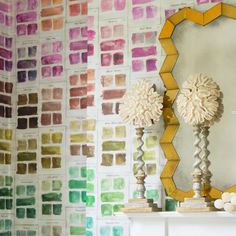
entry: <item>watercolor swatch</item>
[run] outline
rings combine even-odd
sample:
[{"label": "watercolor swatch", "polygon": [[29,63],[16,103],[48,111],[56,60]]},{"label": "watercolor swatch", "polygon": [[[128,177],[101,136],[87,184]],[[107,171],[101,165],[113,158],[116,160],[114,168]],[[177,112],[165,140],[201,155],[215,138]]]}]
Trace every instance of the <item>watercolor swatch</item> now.
[{"label": "watercolor swatch", "polygon": [[22,91],[18,91],[17,98],[18,96],[17,107],[17,129],[25,129],[30,128],[28,129],[37,128],[38,126],[38,93],[33,91],[32,92]]},{"label": "watercolor swatch", "polygon": [[125,166],[127,162],[126,157],[126,126],[124,125],[105,125],[107,126],[102,128],[102,152],[100,165],[105,167],[118,166]]},{"label": "watercolor swatch", "polygon": [[76,206],[85,206],[86,200],[86,166],[75,163],[69,167],[68,170],[68,187],[69,191],[68,192],[68,196],[69,204],[72,205],[76,204]]},{"label": "watercolor swatch", "polygon": [[86,231],[86,213],[84,208],[70,208],[72,209],[68,210],[67,216],[68,232],[67,236],[80,236],[85,235]]},{"label": "watercolor swatch", "polygon": [[25,183],[21,182],[23,183],[16,185],[16,218],[19,220],[29,220],[36,219],[36,206],[37,202],[36,195],[36,186],[34,183],[30,184]]},{"label": "watercolor swatch", "polygon": [[86,66],[87,60],[87,45],[88,47],[87,40],[87,24],[81,23],[83,24],[77,24],[79,23],[75,24],[70,25],[70,26],[68,30],[68,36],[67,38],[69,39],[68,52],[69,52],[68,59],[68,65],[76,65],[77,68],[79,66],[77,65],[82,65]]},{"label": "watercolor swatch", "polygon": [[64,26],[64,20],[65,22],[64,16],[65,12],[65,8],[64,3],[67,1],[61,0],[41,0],[41,28],[42,32],[48,32],[62,30]]},{"label": "watercolor swatch", "polygon": [[0,81],[0,117],[7,118],[12,118],[12,103],[13,87],[13,83],[9,82]]},{"label": "watercolor swatch", "polygon": [[41,149],[40,154],[41,160],[40,158],[41,165],[41,169],[48,171],[50,171],[50,170],[54,172],[57,170],[61,171],[60,170],[64,167],[64,161],[65,163],[64,156],[64,150],[62,146],[64,142],[64,129],[61,128],[59,129],[41,130],[40,135],[41,140],[40,143],[40,147]]},{"label": "watercolor swatch", "polygon": [[63,216],[64,209],[63,202],[63,182],[60,176],[43,176],[43,177],[40,182],[40,193],[41,213],[41,217],[45,218],[52,219],[62,218]]},{"label": "watercolor swatch", "polygon": [[86,194],[86,207],[89,208],[94,208],[96,205],[96,195],[97,190],[96,183],[96,171],[95,167],[87,167],[87,177]]},{"label": "watercolor swatch", "polygon": [[[2,71],[11,72],[13,68],[13,38],[11,37],[0,34],[0,71]],[[1,11],[0,13],[1,14]],[[1,16],[0,17],[1,19]]]},{"label": "watercolor swatch", "polygon": [[13,134],[13,130],[9,129],[6,129],[0,128],[0,166],[3,165],[3,166],[6,165],[10,166],[12,162],[12,156]]},{"label": "watercolor swatch", "polygon": [[155,19],[158,15],[158,7],[161,7],[156,5],[158,4],[153,3],[155,2],[151,0],[132,0],[132,5],[131,9],[132,13],[132,17],[133,21],[150,20],[151,18],[151,20]]},{"label": "watercolor swatch", "polygon": [[7,26],[5,27],[9,28],[13,26],[13,19],[12,15],[13,11],[12,3],[9,3],[9,1],[5,1],[1,0],[0,3],[0,23],[1,27],[3,26]]},{"label": "watercolor swatch", "polygon": [[0,235],[5,236],[9,236],[13,235],[13,219],[12,221],[11,216],[5,215],[0,215]]},{"label": "watercolor swatch", "polygon": [[132,58],[132,72],[145,72],[143,73],[150,72],[156,72],[157,70],[157,65],[156,67],[157,59],[157,55],[158,53],[156,43],[156,32],[152,31],[154,32],[143,32],[133,33],[131,38],[132,46],[131,52]]},{"label": "watercolor swatch", "polygon": [[70,138],[69,136],[70,144],[70,155],[71,157],[80,158],[85,157],[90,158],[95,157],[95,150],[96,130],[96,120],[92,119],[84,119],[82,120],[79,119],[75,120],[71,120],[70,123],[70,128],[69,132]]},{"label": "watercolor swatch", "polygon": [[29,36],[37,34],[38,26],[37,20],[38,22],[38,16],[37,11],[38,13],[38,7],[39,3],[37,2],[40,0],[17,0],[16,3],[16,20],[17,26],[16,28],[17,36]]},{"label": "watercolor swatch", "polygon": [[17,147],[17,162],[16,173],[22,175],[33,174],[37,174],[38,150],[38,133],[34,134],[16,133]]},{"label": "watercolor swatch", "polygon": [[111,73],[111,71],[112,70],[101,73],[100,81],[101,85],[101,89],[102,95],[101,94],[102,99],[101,106],[102,115],[113,115],[113,116],[118,114],[119,110],[120,99],[122,98],[126,91],[127,83],[127,76],[124,72],[123,70],[112,72]]},{"label": "watercolor swatch", "polygon": [[[0,174],[0,210],[2,213],[5,212],[9,211],[13,209],[13,195],[14,197],[13,189],[14,185],[13,181],[13,177],[9,175]],[[1,233],[1,229],[0,231]]]},{"label": "watercolor swatch", "polygon": [[112,66],[118,66],[125,65],[126,63],[126,43],[127,45],[126,38],[126,25],[122,22],[117,21],[113,22],[105,21],[101,24],[99,31],[100,29],[100,54],[101,66],[105,67]]},{"label": "watercolor swatch", "polygon": [[87,0],[69,0],[67,6],[67,19],[77,20],[82,17],[86,18],[88,11],[88,5]]},{"label": "watercolor swatch", "polygon": [[80,113],[80,116],[85,117],[86,115],[86,109],[94,106],[94,102],[95,84],[94,70],[89,69],[86,71],[70,71],[68,76],[69,76],[68,97],[68,107],[71,115],[79,115]]},{"label": "watercolor swatch", "polygon": [[35,44],[26,45],[24,42],[24,46],[18,46],[17,49],[17,81],[18,83],[31,82],[36,82],[38,75],[38,68],[37,70],[38,62],[38,44],[36,41]]},{"label": "watercolor swatch", "polygon": [[114,176],[110,175],[100,179],[100,186],[101,190],[100,199],[101,204],[100,207],[101,215],[104,216],[111,216],[115,213],[120,211],[120,208],[124,207],[124,203],[126,198],[125,193],[126,193],[125,189],[126,181],[125,183],[125,178],[120,176]]},{"label": "watercolor swatch", "polygon": [[64,48],[64,42],[59,38],[49,38],[41,41],[41,75],[43,80],[50,79],[60,78],[63,76],[64,66],[64,54],[63,56]]},{"label": "watercolor swatch", "polygon": [[40,234],[38,235],[43,236],[63,236],[65,235],[64,230],[65,225],[63,221],[61,222],[57,221],[57,222],[52,221],[54,222],[42,222],[42,224],[40,226]]},{"label": "watercolor swatch", "polygon": [[46,86],[46,85],[41,87],[41,118],[40,116],[41,125],[44,126],[61,125],[64,121],[64,111],[65,113],[63,100],[65,95],[64,94],[64,84],[59,84],[58,82],[57,86],[50,85]]}]

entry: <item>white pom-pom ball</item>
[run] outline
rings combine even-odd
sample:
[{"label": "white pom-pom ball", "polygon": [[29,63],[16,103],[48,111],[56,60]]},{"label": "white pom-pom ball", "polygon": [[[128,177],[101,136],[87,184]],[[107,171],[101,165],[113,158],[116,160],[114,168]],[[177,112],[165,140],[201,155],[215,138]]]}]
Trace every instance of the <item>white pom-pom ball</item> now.
[{"label": "white pom-pom ball", "polygon": [[229,203],[225,203],[224,206],[224,210],[228,212],[233,212],[234,210],[234,205],[228,202]]},{"label": "white pom-pom ball", "polygon": [[224,203],[232,201],[231,200],[231,194],[228,192],[224,192],[221,197]]},{"label": "white pom-pom ball", "polygon": [[234,196],[231,196],[231,203],[234,205],[236,205],[236,195],[232,195]]},{"label": "white pom-pom ball", "polygon": [[218,199],[216,200],[215,200],[214,204],[215,208],[219,209],[223,209],[224,205],[224,203],[222,199]]}]

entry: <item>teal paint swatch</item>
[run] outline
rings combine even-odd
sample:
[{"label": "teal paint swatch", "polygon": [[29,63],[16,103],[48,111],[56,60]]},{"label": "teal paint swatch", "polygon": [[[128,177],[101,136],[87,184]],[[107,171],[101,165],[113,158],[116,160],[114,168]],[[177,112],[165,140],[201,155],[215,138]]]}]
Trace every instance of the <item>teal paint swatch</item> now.
[{"label": "teal paint swatch", "polygon": [[100,228],[100,236],[110,236],[111,232],[111,230],[110,226],[104,226]]},{"label": "teal paint swatch", "polygon": [[69,201],[72,203],[79,203],[80,201],[80,192],[78,191],[69,191]]},{"label": "teal paint swatch", "polygon": [[114,226],[112,229],[112,235],[115,236],[122,236],[123,234],[123,227],[119,226]]}]

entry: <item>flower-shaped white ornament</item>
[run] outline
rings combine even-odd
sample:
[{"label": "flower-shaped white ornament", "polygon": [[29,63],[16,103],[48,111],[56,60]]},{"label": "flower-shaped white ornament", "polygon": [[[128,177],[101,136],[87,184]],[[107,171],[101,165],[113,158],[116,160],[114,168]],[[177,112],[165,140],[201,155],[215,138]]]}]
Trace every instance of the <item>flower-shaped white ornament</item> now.
[{"label": "flower-shaped white ornament", "polygon": [[201,125],[208,122],[211,124],[215,122],[213,122],[221,113],[222,107],[220,108],[220,104],[219,100],[222,95],[218,85],[209,77],[205,75],[201,74],[190,76],[190,78],[183,83],[183,86],[177,99],[177,109],[180,114],[186,123],[193,125]]},{"label": "flower-shaped white ornament", "polygon": [[119,108],[119,114],[125,123],[130,123],[138,127],[145,127],[150,126],[154,123],[158,121],[162,113],[163,102],[163,98],[156,90],[154,85],[149,82],[144,80],[140,80],[130,89],[126,92],[121,101]]}]

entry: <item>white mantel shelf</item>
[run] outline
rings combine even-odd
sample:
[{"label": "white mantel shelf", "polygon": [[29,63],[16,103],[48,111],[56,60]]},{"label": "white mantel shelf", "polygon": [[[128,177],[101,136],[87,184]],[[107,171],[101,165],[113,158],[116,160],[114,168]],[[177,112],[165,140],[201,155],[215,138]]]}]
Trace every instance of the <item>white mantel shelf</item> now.
[{"label": "white mantel shelf", "polygon": [[230,213],[222,211],[216,211],[214,212],[189,213],[167,212],[143,213],[119,213],[118,215],[122,216],[126,215],[126,217],[130,220],[131,224],[130,229],[130,236],[236,236],[236,212]]},{"label": "white mantel shelf", "polygon": [[132,219],[139,218],[156,218],[154,219],[163,218],[200,218],[209,218],[207,217],[214,218],[228,218],[228,217],[236,219],[236,212],[228,213],[230,212],[220,211],[206,212],[182,213],[176,212],[172,211],[174,212],[162,212],[144,213],[127,213],[123,214],[125,215],[132,220]]}]

